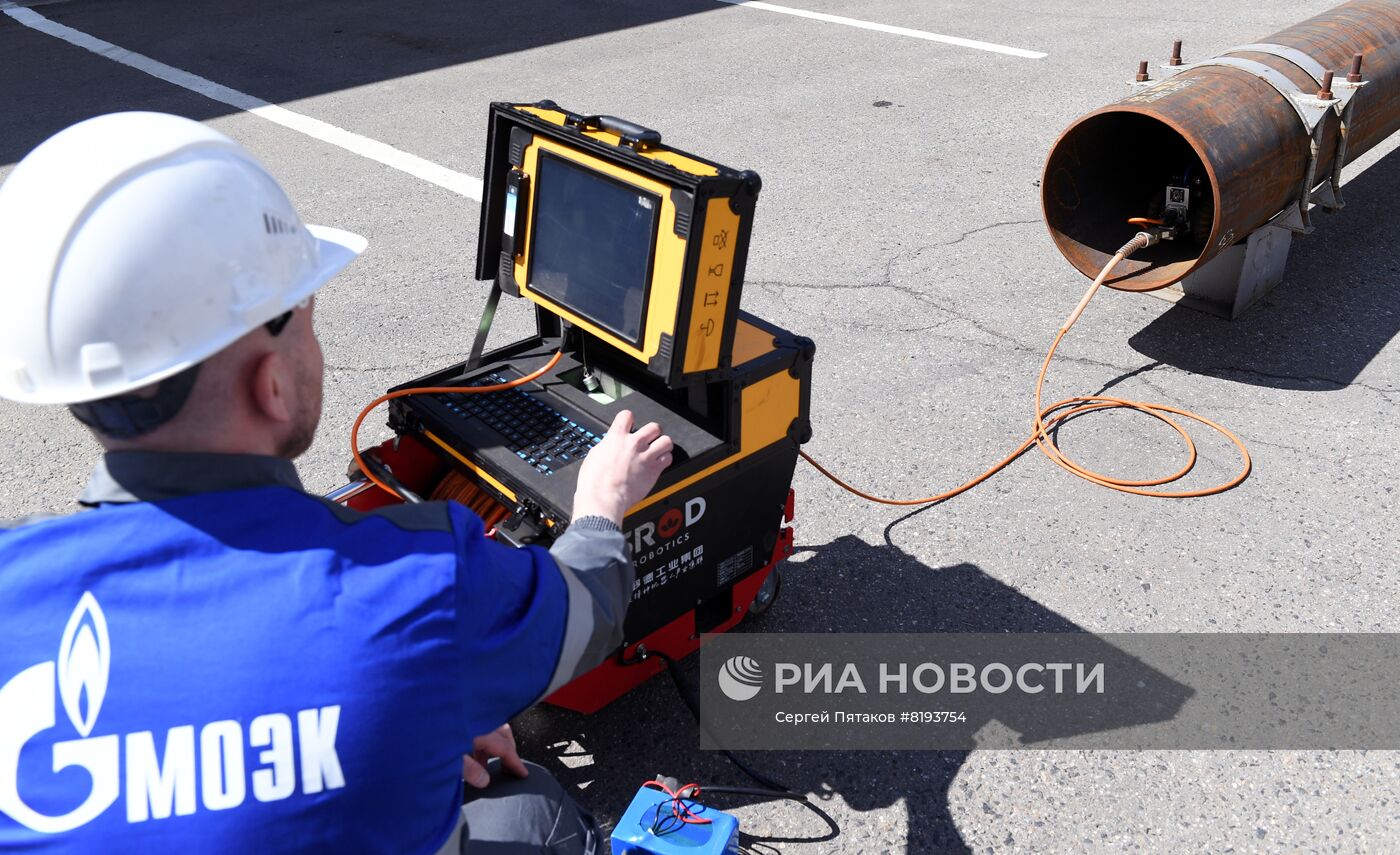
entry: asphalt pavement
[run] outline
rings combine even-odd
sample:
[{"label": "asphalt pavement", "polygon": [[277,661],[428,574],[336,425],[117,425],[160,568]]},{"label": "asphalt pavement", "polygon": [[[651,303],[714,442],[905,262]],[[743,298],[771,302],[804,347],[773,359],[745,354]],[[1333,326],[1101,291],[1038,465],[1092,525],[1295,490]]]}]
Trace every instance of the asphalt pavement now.
[{"label": "asphalt pavement", "polygon": [[[490,3],[78,0],[29,4],[47,19],[473,177],[481,175],[487,103],[550,98],[576,111],[620,115],[661,130],[669,143],[764,177],[743,297],[746,310],[816,340],[811,454],[857,485],[886,496],[930,495],[978,473],[1023,440],[1032,416],[1032,385],[1046,347],[1086,283],[1053,249],[1039,212],[1039,175],[1051,142],[1075,116],[1122,96],[1139,58],[1164,59],[1176,37],[1196,59],[1263,36],[1332,5],[1328,0],[1183,0],[1170,4],[933,0],[801,0],[801,9],[1045,52],[1033,59],[708,0]],[[1176,502],[1127,496],[1077,480],[1033,453],[963,497],[913,515],[859,501],[801,465],[796,475],[798,548],[775,608],[745,631],[1393,632],[1400,630],[1395,479],[1400,393],[1400,248],[1388,230],[1400,193],[1400,158],[1384,149],[1351,170],[1347,208],[1296,244],[1285,283],[1233,323],[1140,294],[1102,293],[1064,344],[1049,381],[1053,397],[1099,391],[1191,408],[1236,429],[1254,454],[1254,474],[1226,495]],[[742,827],[782,852],[1388,851],[1400,837],[1400,763],[1393,752],[980,751],[913,753],[758,752],[745,759],[817,799],[840,833],[788,802],[738,806]],[[326,409],[315,447],[298,464],[309,490],[327,491],[343,483],[351,418],[376,393],[465,356],[487,289],[472,279],[478,210],[475,200],[0,17],[0,177],[46,136],[84,117],[130,108],[169,111],[199,119],[248,146],[283,183],[305,219],[365,234],[371,249],[317,298],[317,326],[327,354]],[[591,717],[535,708],[516,722],[528,755],[555,771],[607,823],[616,820],[640,782],[656,772],[718,783],[744,782],[724,758],[700,751],[694,723],[664,677]],[[72,509],[98,448],[65,412],[0,402],[0,427],[10,449],[0,464],[0,517]],[[1076,421],[1061,432],[1065,449],[1113,475],[1158,475],[1180,465],[1174,434],[1121,412]],[[1226,477],[1237,463],[1227,443],[1204,434],[1195,485]],[[530,315],[508,300],[492,342],[524,335]]]}]

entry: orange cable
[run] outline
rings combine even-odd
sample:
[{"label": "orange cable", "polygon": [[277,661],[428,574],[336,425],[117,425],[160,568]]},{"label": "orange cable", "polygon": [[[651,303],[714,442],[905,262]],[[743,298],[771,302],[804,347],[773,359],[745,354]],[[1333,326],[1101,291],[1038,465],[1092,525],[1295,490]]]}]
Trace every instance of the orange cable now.
[{"label": "orange cable", "polygon": [[454,501],[465,506],[481,519],[487,537],[492,536],[495,527],[510,515],[510,510],[501,504],[477,483],[464,474],[456,471],[452,471],[446,474],[428,498],[435,501]]},{"label": "orange cable", "polygon": [[427,394],[448,394],[452,393],[475,394],[502,391],[520,386],[539,378],[555,367],[563,355],[560,350],[546,364],[534,372],[508,382],[484,386],[432,387],[419,387],[403,389],[387,393],[376,398],[363,408],[354,421],[350,433],[350,448],[354,461],[364,475],[374,484],[392,496],[398,496],[397,492],[375,476],[366,464],[358,446],[358,432],[365,418],[379,405],[391,400],[412,395]]},{"label": "orange cable", "polygon": [[[847,491],[875,503],[899,506],[925,505],[952,498],[971,489],[999,472],[1034,445],[1058,466],[1085,480],[1118,491],[1151,497],[1174,498],[1202,497],[1222,493],[1242,483],[1250,474],[1252,461],[1246,446],[1238,436],[1220,424],[1190,411],[1162,404],[1148,403],[1106,396],[1073,396],[1042,408],[1042,393],[1049,367],[1057,348],[1114,268],[1142,244],[1138,237],[1114,256],[1095,279],[1080,302],[1059,330],[1042,364],[1035,389],[1035,415],[1032,435],[1014,451],[980,475],[952,490],[930,497],[908,500],[880,498],[855,488],[829,471],[805,452],[799,450],[800,456],[826,477]],[[1184,439],[1188,453],[1187,463],[1175,473],[1161,478],[1137,480],[1118,479],[1095,471],[1077,463],[1060,450],[1052,433],[1055,427],[1074,417],[1091,411],[1126,408],[1147,414],[1168,424]],[[1175,482],[1193,469],[1197,459],[1196,446],[1186,429],[1168,415],[1173,414],[1207,425],[1229,439],[1240,452],[1244,465],[1236,476],[1215,486],[1196,490],[1169,491],[1145,489]]]},{"label": "orange cable", "polygon": [[1127,223],[1135,225],[1142,226],[1154,225],[1152,226],[1166,226],[1165,221],[1161,219],[1144,217],[1133,217],[1127,219]]}]

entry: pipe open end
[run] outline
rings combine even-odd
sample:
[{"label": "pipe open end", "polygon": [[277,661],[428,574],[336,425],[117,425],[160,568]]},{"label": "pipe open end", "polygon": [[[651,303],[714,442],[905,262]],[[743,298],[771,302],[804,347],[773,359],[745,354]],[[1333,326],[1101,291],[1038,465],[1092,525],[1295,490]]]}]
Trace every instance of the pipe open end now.
[{"label": "pipe open end", "polygon": [[1172,126],[1154,117],[1115,105],[1087,116],[1072,125],[1056,143],[1047,162],[1042,182],[1042,206],[1052,238],[1066,259],[1087,276],[1094,277],[1114,253],[1144,227],[1127,222],[1131,218],[1163,219],[1169,186],[1185,186],[1190,192],[1187,233],[1139,252],[1118,267],[1105,284],[1123,290],[1150,291],[1178,282],[1208,256],[1216,220],[1214,175],[1191,144]]}]

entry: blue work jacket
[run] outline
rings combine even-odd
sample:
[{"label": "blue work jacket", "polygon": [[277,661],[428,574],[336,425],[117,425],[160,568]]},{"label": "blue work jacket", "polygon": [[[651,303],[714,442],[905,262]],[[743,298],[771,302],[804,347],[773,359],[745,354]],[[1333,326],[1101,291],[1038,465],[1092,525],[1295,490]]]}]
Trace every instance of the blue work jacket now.
[{"label": "blue work jacket", "polygon": [[82,500],[93,509],[0,530],[0,851],[245,851],[432,852],[451,834],[459,814],[461,758],[475,736],[486,733],[597,662],[618,644],[633,572],[621,534],[605,525],[572,527],[551,548],[512,549],[484,539],[481,520],[456,503],[431,502],[360,514],[305,493],[289,461],[250,455],[107,453]]}]

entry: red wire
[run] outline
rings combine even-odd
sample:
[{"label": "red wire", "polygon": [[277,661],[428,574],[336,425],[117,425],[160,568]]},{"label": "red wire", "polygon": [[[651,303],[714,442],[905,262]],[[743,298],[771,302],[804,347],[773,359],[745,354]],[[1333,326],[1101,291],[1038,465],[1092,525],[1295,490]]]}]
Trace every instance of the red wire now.
[{"label": "red wire", "polygon": [[[712,819],[700,817],[693,813],[680,794],[693,790],[693,794],[687,798],[691,801],[697,801],[701,789],[699,785],[695,783],[686,784],[675,791],[659,780],[648,780],[642,786],[653,786],[659,788],[672,798],[672,815],[677,819],[686,824],[712,824]],[[682,816],[682,810],[687,816]]]},{"label": "red wire", "polygon": [[[683,822],[690,824],[709,824],[713,821],[708,818],[702,818],[693,813],[678,794],[673,806],[673,814]],[[677,793],[685,793],[689,790],[693,791],[688,798],[691,802],[698,801],[701,789],[697,783],[691,783],[680,787]],[[681,816],[679,811],[683,811],[688,816]]]}]

